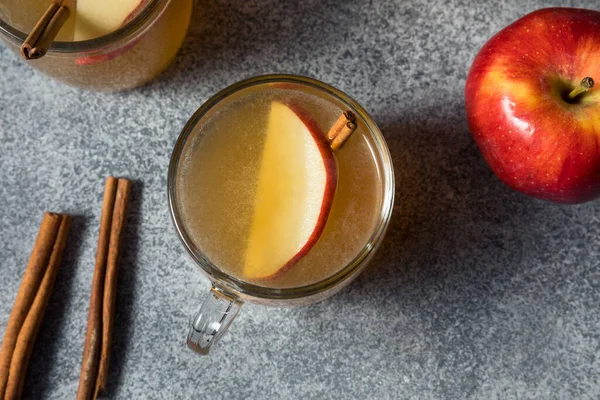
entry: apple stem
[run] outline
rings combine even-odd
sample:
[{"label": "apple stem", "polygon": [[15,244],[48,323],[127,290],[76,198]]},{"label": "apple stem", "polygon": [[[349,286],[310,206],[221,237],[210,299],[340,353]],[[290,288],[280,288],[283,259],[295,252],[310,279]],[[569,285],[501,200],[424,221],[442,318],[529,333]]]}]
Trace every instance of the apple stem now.
[{"label": "apple stem", "polygon": [[574,100],[580,94],[585,92],[594,87],[594,80],[590,77],[586,77],[581,80],[581,81],[578,87],[574,88],[568,95],[568,99],[570,100]]}]

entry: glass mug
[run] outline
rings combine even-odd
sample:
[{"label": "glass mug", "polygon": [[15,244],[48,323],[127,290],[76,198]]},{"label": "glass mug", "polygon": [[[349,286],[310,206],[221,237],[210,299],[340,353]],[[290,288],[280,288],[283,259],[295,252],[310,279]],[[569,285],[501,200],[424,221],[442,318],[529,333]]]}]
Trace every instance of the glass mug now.
[{"label": "glass mug", "polygon": [[[168,175],[168,196],[171,215],[177,234],[194,262],[213,284],[208,296],[192,320],[187,340],[188,347],[201,354],[208,354],[210,348],[221,337],[237,314],[244,302],[280,307],[306,305],[326,298],[336,293],[353,281],[367,265],[381,242],[389,223],[393,206],[395,186],[393,168],[388,148],[379,129],[364,109],[346,94],[328,85],[310,78],[291,75],[265,75],[245,80],[232,85],[213,96],[200,107],[186,124],[178,138],[172,154]],[[179,177],[180,169],[190,152],[192,139],[203,136],[208,122],[236,97],[252,91],[260,92],[265,85],[278,85],[283,88],[293,85],[301,90],[316,91],[322,96],[337,104],[344,110],[350,110],[355,113],[358,124],[363,126],[364,135],[368,136],[379,179],[379,201],[373,213],[372,231],[363,237],[368,239],[354,257],[336,272],[318,282],[296,287],[276,288],[248,282],[234,276],[215,265],[193,240],[190,227],[183,216]]]},{"label": "glass mug", "polygon": [[[57,80],[67,84],[85,89],[104,91],[116,91],[130,89],[144,84],[153,79],[171,63],[182,44],[188,29],[193,9],[194,0],[148,0],[144,9],[134,18],[112,33],[94,39],[75,42],[54,41],[45,56],[39,59],[27,61],[32,67]],[[19,54],[21,45],[41,15],[32,12],[36,5],[44,5],[43,11],[50,4],[50,0],[2,0],[0,7],[0,38],[10,49]]]}]

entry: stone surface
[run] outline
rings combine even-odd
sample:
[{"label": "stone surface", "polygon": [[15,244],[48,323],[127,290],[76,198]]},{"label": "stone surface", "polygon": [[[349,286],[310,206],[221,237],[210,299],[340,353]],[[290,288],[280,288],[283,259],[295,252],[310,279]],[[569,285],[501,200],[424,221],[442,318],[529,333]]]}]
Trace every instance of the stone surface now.
[{"label": "stone surface", "polygon": [[[0,46],[0,331],[4,330],[44,209],[76,214],[66,256],[31,361],[24,398],[73,399],[78,383],[104,177],[110,174],[130,177],[136,181],[119,284],[117,321],[109,383],[109,398],[125,399],[233,398],[339,399],[358,398],[401,399],[600,399],[600,201],[576,206],[553,205],[515,194],[493,177],[468,134],[462,93],[468,68],[477,51],[491,35],[526,12],[552,4],[600,9],[596,1],[509,0],[505,1],[448,0],[366,1],[230,1],[200,2],[184,51],[159,79],[143,88],[119,94],[87,93],[49,80]],[[199,105],[218,90],[240,79],[273,71],[309,75],[343,89],[365,106],[381,127],[389,143],[397,176],[397,197],[390,231],[370,270],[340,294],[324,302],[298,309],[269,309],[248,304],[210,357],[200,358],[183,344],[189,317],[208,288],[208,283],[188,260],[171,226],[166,199],[166,172],[171,150],[182,126]],[[34,86],[37,96],[23,90]]]}]

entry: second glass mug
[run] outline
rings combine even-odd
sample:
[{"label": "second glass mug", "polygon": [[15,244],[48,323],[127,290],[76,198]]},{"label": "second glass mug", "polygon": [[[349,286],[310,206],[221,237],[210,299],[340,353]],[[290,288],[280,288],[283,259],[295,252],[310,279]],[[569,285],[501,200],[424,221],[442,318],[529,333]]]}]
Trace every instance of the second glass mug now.
[{"label": "second glass mug", "polygon": [[[79,88],[103,91],[117,91],[129,89],[142,85],[153,79],[167,67],[175,57],[185,38],[190,22],[194,4],[194,0],[148,0],[143,10],[134,18],[115,31],[95,39],[73,42],[54,42],[45,56],[37,60],[26,61],[28,64],[57,80]],[[0,7],[0,39],[13,51],[19,55],[21,45],[41,15],[32,15],[26,0],[2,0]]]},{"label": "second glass mug", "polygon": [[[192,259],[211,282],[212,286],[208,296],[192,320],[187,340],[188,347],[201,354],[208,354],[211,347],[221,337],[235,317],[244,301],[269,306],[284,307],[305,305],[322,300],[336,293],[353,281],[367,265],[380,244],[389,223],[393,206],[395,186],[393,168],[388,148],[379,129],[364,109],[355,101],[343,92],[314,79],[291,75],[267,75],[253,78],[233,84],[212,97],[201,106],[186,124],[177,141],[172,154],[168,174],[168,195],[171,214],[178,236]],[[186,228],[178,202],[177,175],[180,162],[185,156],[185,146],[188,140],[196,135],[202,135],[203,126],[211,119],[207,114],[218,112],[220,106],[227,98],[244,89],[253,88],[266,83],[304,85],[333,99],[355,113],[359,124],[364,125],[374,144],[373,153],[381,180],[381,199],[376,223],[368,241],[352,261],[348,263],[336,273],[319,282],[305,286],[281,289],[261,286],[246,282],[224,272],[211,262],[193,242]]]}]

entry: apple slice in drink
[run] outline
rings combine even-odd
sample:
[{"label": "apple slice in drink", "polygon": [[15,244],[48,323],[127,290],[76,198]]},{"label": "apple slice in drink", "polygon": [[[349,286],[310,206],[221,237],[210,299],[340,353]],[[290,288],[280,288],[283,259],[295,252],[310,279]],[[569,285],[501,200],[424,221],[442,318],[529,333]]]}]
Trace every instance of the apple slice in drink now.
[{"label": "apple slice in drink", "polygon": [[[149,0],[78,0],[76,4],[76,12],[74,32],[74,41],[80,41],[94,39],[98,37],[106,35],[120,28],[135,18],[143,9],[148,4]],[[142,35],[135,40],[111,52],[98,55],[76,58],[76,65],[88,65],[111,60],[122,54],[136,45],[142,37]]]},{"label": "apple slice in drink", "polygon": [[245,277],[257,279],[274,277],[289,268],[306,254],[315,244],[323,231],[330,212],[337,183],[337,168],[335,159],[323,133],[313,120],[300,109],[276,101],[271,104],[265,141],[255,197],[254,208],[243,268]]},{"label": "apple slice in drink", "polygon": [[76,4],[74,36],[74,41],[81,41],[93,39],[106,35],[116,30],[122,26],[138,13],[147,2],[147,0],[77,0]]}]

